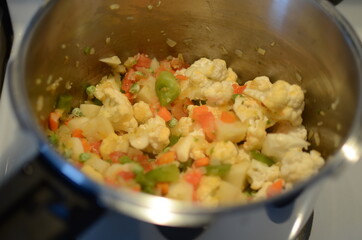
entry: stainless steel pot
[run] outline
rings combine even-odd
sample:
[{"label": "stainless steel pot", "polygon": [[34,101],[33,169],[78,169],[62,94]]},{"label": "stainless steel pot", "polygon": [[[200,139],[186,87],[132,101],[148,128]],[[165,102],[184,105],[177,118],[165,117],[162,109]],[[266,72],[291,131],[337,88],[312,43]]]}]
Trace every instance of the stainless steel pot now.
[{"label": "stainless steel pot", "polygon": [[[18,55],[11,67],[11,85],[12,103],[24,131],[35,138],[40,153],[52,167],[73,184],[95,196],[99,202],[105,206],[142,220],[157,224],[172,226],[193,226],[205,224],[218,215],[236,213],[242,216],[250,216],[263,209],[272,206],[277,209],[289,206],[291,202],[304,202],[307,206],[293,205],[293,217],[303,211],[310,214],[316,189],[321,180],[340,171],[345,163],[358,161],[361,157],[362,77],[362,47],[354,31],[340,13],[328,1],[298,0],[242,0],[213,0],[164,0],[160,1],[126,0],[65,0],[48,2],[35,16],[24,35]],[[78,105],[83,97],[83,89],[86,84],[95,84],[109,69],[99,62],[99,58],[116,55],[124,60],[140,51],[159,58],[182,53],[189,63],[202,56],[210,58],[222,58],[233,68],[241,79],[248,80],[260,75],[270,76],[272,80],[282,79],[302,86],[306,91],[306,102],[304,122],[312,136],[313,147],[321,151],[328,161],[317,176],[295,186],[293,190],[272,199],[246,205],[229,207],[205,208],[149,195],[124,191],[117,192],[107,187],[93,182],[62,158],[49,143],[44,132],[47,116],[54,106],[57,95],[68,92],[77,97],[73,104]],[[55,91],[47,90],[47,82],[60,79],[59,86]],[[168,38],[178,43],[172,48],[166,43]],[[84,54],[84,48],[94,48],[94,54]]]}]

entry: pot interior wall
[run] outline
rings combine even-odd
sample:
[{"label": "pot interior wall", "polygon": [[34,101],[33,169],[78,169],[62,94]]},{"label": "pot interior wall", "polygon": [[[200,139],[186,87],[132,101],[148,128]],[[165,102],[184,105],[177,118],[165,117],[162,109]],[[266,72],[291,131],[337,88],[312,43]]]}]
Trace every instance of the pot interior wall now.
[{"label": "pot interior wall", "polygon": [[[242,1],[236,0],[225,1],[187,0],[149,1],[144,0],[120,1],[77,0],[75,1],[54,1],[54,7],[47,11],[30,35],[25,70],[25,79],[26,93],[35,117],[45,126],[48,113],[53,109],[57,95],[67,92],[77,96],[73,103],[75,107],[84,97],[84,89],[87,84],[96,84],[102,76],[108,74],[110,69],[97,59],[117,55],[123,62],[128,57],[140,52],[146,53],[153,57],[161,58],[182,53],[187,61],[191,62],[201,57],[224,59],[244,82],[260,75],[267,75],[274,81],[281,79],[301,85],[306,91],[306,104],[304,118],[304,123],[310,131],[315,133],[312,141],[325,157],[334,152],[348,134],[348,129],[354,117],[358,93],[358,73],[356,64],[346,36],[339,30],[328,15],[313,1],[297,0],[293,1],[279,0]],[[56,90],[49,88],[49,83],[60,82]],[[176,46],[171,47],[166,43],[168,38],[176,42]],[[84,50],[94,48],[94,54],[85,54]]]}]

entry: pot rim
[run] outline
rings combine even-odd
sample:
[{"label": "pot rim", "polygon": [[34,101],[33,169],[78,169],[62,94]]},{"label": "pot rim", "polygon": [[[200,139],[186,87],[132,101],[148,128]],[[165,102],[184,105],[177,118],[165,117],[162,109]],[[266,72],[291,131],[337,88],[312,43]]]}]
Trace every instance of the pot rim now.
[{"label": "pot rim", "polygon": [[[319,173],[302,182],[298,183],[290,190],[278,196],[260,201],[238,205],[214,207],[206,207],[142,193],[135,193],[125,190],[116,191],[110,187],[96,183],[88,178],[70,163],[63,158],[48,142],[42,130],[36,120],[32,115],[31,108],[27,100],[27,95],[24,87],[25,77],[25,61],[33,31],[41,21],[43,16],[50,10],[56,1],[50,1],[40,7],[27,26],[20,42],[19,49],[15,57],[11,62],[9,68],[9,74],[10,82],[9,86],[11,103],[17,118],[23,131],[31,132],[38,144],[40,154],[43,154],[52,166],[57,169],[74,184],[91,193],[97,196],[101,204],[120,210],[134,217],[158,224],[179,226],[184,225],[192,225],[206,222],[210,216],[222,213],[241,212],[251,211],[269,204],[276,204],[298,195],[307,187],[332,174],[347,162],[356,162],[361,158],[362,150],[358,143],[362,141],[361,131],[362,107],[362,94],[359,94],[358,99],[355,116],[351,127],[343,144],[333,155],[329,156],[326,164],[320,169]],[[329,17],[333,24],[337,26],[351,50],[358,69],[358,92],[362,93],[362,46],[358,36],[354,30],[348,22],[337,9],[325,0],[311,1],[311,4],[313,4]],[[151,211],[155,210],[159,213],[169,214],[169,219],[154,218]],[[192,218],[186,224],[184,221],[184,216]]]}]

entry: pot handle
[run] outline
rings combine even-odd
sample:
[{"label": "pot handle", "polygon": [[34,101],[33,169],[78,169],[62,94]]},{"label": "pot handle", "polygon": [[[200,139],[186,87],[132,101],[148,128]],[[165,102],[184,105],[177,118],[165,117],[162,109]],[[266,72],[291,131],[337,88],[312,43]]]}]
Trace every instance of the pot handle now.
[{"label": "pot handle", "polygon": [[0,239],[74,239],[78,236],[93,223],[103,214],[104,210],[98,203],[96,197],[90,193],[83,190],[69,182],[49,164],[45,157],[40,154],[12,175],[7,180],[0,188]]}]

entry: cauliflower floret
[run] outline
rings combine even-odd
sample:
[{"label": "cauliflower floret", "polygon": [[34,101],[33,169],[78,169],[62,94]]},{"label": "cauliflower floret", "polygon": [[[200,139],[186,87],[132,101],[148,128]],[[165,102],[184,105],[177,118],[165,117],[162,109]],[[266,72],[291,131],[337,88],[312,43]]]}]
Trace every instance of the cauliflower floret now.
[{"label": "cauliflower floret", "polygon": [[265,128],[266,130],[266,121],[262,120],[256,120],[248,127],[246,135],[246,140],[243,146],[246,150],[260,149],[262,146],[265,138],[267,134]]},{"label": "cauliflower floret", "polygon": [[193,120],[189,117],[181,117],[177,123],[176,126],[171,129],[173,135],[180,136],[187,136],[189,133],[193,131]]},{"label": "cauliflower floret", "polygon": [[146,103],[142,101],[138,102],[133,105],[134,116],[139,123],[144,123],[148,120],[153,117],[153,114],[149,105],[149,104]]},{"label": "cauliflower floret", "polygon": [[217,142],[216,142],[210,146],[210,159],[211,163],[216,164],[223,163],[227,163],[234,164],[237,160],[238,150],[235,144],[230,141],[219,141]]},{"label": "cauliflower floret", "polygon": [[301,139],[306,140],[307,138],[307,131],[304,125],[294,126],[291,125],[290,122],[284,121],[279,121],[273,128],[273,132],[276,133],[282,133],[294,136]]},{"label": "cauliflower floret", "polygon": [[289,182],[293,183],[304,180],[317,173],[319,169],[323,166],[324,160],[319,152],[313,150],[309,153],[304,152],[300,150],[292,149],[285,154],[281,161],[281,174],[284,179]]},{"label": "cauliflower floret", "polygon": [[194,145],[193,143],[191,147],[190,158],[191,158],[195,160],[201,158],[206,157],[205,153],[209,145],[209,144],[205,139],[203,136],[195,136],[194,139]]},{"label": "cauliflower floret", "polygon": [[208,104],[222,105],[227,103],[231,100],[233,93],[233,91],[232,82],[222,81],[224,82],[216,82],[202,89],[203,94],[207,100]]},{"label": "cauliflower floret", "polygon": [[233,105],[233,109],[236,114],[241,121],[243,122],[247,122],[249,123],[256,120],[264,120],[265,122],[268,120],[266,116],[267,114],[266,109],[261,106],[258,102],[251,98],[246,96],[241,96],[236,98],[234,103]]},{"label": "cauliflower floret", "polygon": [[133,147],[137,149],[142,150],[149,146],[152,148],[152,153],[158,153],[162,150],[169,144],[169,140],[170,130],[166,125],[164,120],[161,117],[157,116],[149,119],[145,124],[138,127],[134,133],[130,134],[130,143]]},{"label": "cauliflower floret", "polygon": [[269,133],[265,138],[262,148],[262,153],[270,157],[272,157],[277,161],[283,158],[284,155],[291,149],[295,149],[295,148],[299,150],[306,149],[310,144],[306,141],[303,139],[291,134],[277,133]]},{"label": "cauliflower floret", "polygon": [[279,177],[280,173],[279,167],[276,165],[269,166],[261,162],[254,159],[253,159],[249,168],[247,172],[247,175],[252,189],[257,190],[261,188],[265,182],[272,181]]},{"label": "cauliflower floret", "polygon": [[210,206],[217,206],[219,202],[218,198],[215,194],[221,183],[221,178],[217,176],[203,176],[200,181],[199,185],[196,191],[196,196],[197,200],[203,204]]},{"label": "cauliflower floret", "polygon": [[98,99],[102,101],[106,97],[104,93],[104,90],[107,89],[114,89],[118,91],[119,93],[120,89],[120,84],[117,83],[115,79],[116,78],[111,77],[109,78],[106,76],[101,79],[101,82],[96,85],[96,89],[94,93],[94,96]]},{"label": "cauliflower floret", "polygon": [[[198,145],[194,145],[199,141],[204,141],[205,137],[204,133],[203,133],[202,129],[196,129],[196,130],[192,132],[188,135],[185,137],[181,137],[174,147],[174,148],[176,152],[178,161],[183,162],[185,162],[189,159],[192,148],[195,147],[195,154],[197,151]],[[204,146],[199,145],[202,150]]]},{"label": "cauliflower floret", "polygon": [[302,123],[302,119],[301,115],[304,109],[304,94],[300,86],[296,85],[292,85],[282,80],[279,80],[273,84],[270,83],[269,78],[265,77],[257,77],[252,81],[246,83],[247,86],[243,93],[260,101],[273,113],[273,117],[275,121],[285,120],[289,121],[293,126],[297,126]]},{"label": "cauliflower floret", "polygon": [[187,201],[191,202],[193,197],[193,192],[194,190],[192,185],[181,178],[182,179],[170,185],[169,190],[166,196],[166,197],[178,200]]},{"label": "cauliflower floret", "polygon": [[181,88],[181,96],[190,98],[191,99],[197,99],[208,100],[211,104],[221,105],[227,103],[231,99],[233,92],[232,84],[237,81],[237,76],[231,68],[228,69],[224,60],[219,59],[211,60],[204,58],[202,58],[193,64],[187,69],[182,71],[183,74],[188,77],[188,80],[182,81]]},{"label": "cauliflower floret", "polygon": [[104,160],[109,158],[109,154],[115,151],[119,151],[125,153],[127,152],[129,147],[128,134],[127,134],[120,136],[114,133],[113,133],[109,135],[104,139],[103,140],[100,146],[100,152]]},{"label": "cauliflower floret", "polygon": [[131,104],[126,96],[120,92],[113,88],[98,88],[97,84],[95,95],[98,98],[97,96],[103,96],[99,99],[104,103],[99,112],[99,116],[102,116],[106,118],[111,122],[113,126],[116,131],[121,131],[132,132],[138,125],[137,121],[133,115],[133,109]]},{"label": "cauliflower floret", "polygon": [[195,62],[185,71],[185,75],[190,79],[192,85],[202,87],[207,85],[208,80],[215,81],[228,81],[235,82],[237,78],[236,74],[232,70],[227,68],[225,60],[217,59],[212,60],[205,58],[201,58]]},{"label": "cauliflower floret", "polygon": [[118,56],[111,56],[113,57],[103,58],[98,61],[100,61],[107,64],[111,67],[113,68],[113,72],[115,75],[120,73],[122,74],[126,73],[126,69],[125,66],[121,65],[121,61]]}]

